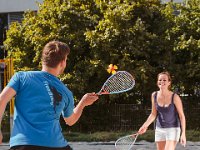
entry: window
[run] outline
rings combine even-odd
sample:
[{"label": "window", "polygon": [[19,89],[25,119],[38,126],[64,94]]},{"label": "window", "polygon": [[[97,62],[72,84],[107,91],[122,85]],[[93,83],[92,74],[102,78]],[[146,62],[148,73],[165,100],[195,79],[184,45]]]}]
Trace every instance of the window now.
[{"label": "window", "polygon": [[6,38],[6,34],[7,24],[7,14],[0,14],[0,46],[4,45],[3,44],[3,42]]}]

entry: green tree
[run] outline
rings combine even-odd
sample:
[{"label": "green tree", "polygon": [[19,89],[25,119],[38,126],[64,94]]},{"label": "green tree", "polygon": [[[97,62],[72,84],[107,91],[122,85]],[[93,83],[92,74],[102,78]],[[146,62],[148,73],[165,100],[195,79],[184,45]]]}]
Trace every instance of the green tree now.
[{"label": "green tree", "polygon": [[[23,20],[22,24],[16,23],[12,24],[9,29],[7,35],[7,39],[4,43],[14,58],[15,62],[15,70],[36,70],[41,68],[40,60],[41,52],[43,47],[48,41],[53,40],[59,40],[65,42],[70,46],[71,52],[69,57],[67,74],[60,77],[64,82],[68,83],[68,85],[75,93],[78,97],[86,91],[87,84],[93,84],[88,81],[93,74],[95,64],[91,61],[90,57],[91,57],[89,45],[85,40],[84,33],[88,30],[94,27],[94,26],[98,21],[98,9],[93,1],[55,0],[45,0],[43,4],[38,4],[39,8],[38,12],[26,12]],[[90,88],[87,89],[90,91]]]},{"label": "green tree", "polygon": [[[156,76],[160,71],[169,70],[174,75],[174,88],[177,87],[182,90],[187,89],[191,92],[198,87],[199,72],[199,30],[199,0],[189,0],[187,5],[173,4],[174,3],[160,4],[160,0],[89,0],[85,1],[79,0],[45,0],[43,4],[39,4],[39,12],[26,12],[22,24],[17,23],[13,23],[8,31],[5,45],[15,59],[15,70],[35,70],[41,68],[40,59],[42,47],[50,40],[60,40],[67,43],[71,47],[71,52],[68,62],[67,73],[60,77],[74,92],[75,98],[79,99],[84,92],[98,91],[103,83],[109,75],[106,71],[107,66],[112,63],[117,65],[120,70],[126,70],[130,72],[135,76],[136,82],[136,87],[130,92],[110,97],[105,95],[100,103],[109,103],[114,101],[118,103],[123,103],[146,102],[149,98],[152,91],[156,90]],[[174,8],[180,11],[180,15],[174,14]]]},{"label": "green tree", "polygon": [[200,29],[199,25],[200,21],[200,7],[199,5],[200,1],[198,0],[188,0],[186,5],[182,5],[178,4],[174,5],[170,4],[165,8],[173,8],[173,5],[180,13],[177,15],[168,15],[168,20],[173,20],[173,25],[171,29],[166,31],[169,36],[170,42],[172,46],[172,50],[171,54],[173,55],[172,62],[172,66],[171,70],[174,74],[175,78],[175,82],[176,86],[181,90],[179,91],[184,93],[191,94],[195,94],[194,91],[198,90],[200,75]]},{"label": "green tree", "polygon": [[173,26],[173,22],[171,20],[167,20],[163,10],[165,7],[158,1],[116,1],[112,0],[114,1],[109,1],[109,5],[107,5],[101,9],[103,17],[99,22],[95,29],[86,33],[86,37],[90,44],[93,50],[92,50],[94,58],[99,65],[105,66],[107,64],[112,63],[118,65],[120,70],[127,70],[135,75],[136,81],[136,87],[133,92],[128,95],[120,95],[119,100],[125,102],[129,100],[134,103],[133,98],[135,94],[135,101],[143,101],[149,99],[151,92],[156,89],[155,84],[156,83],[155,79],[156,75],[159,71],[169,67],[171,64],[170,58],[171,54],[171,50],[173,45],[169,46],[170,41],[166,37],[166,31]]},{"label": "green tree", "polygon": [[[60,40],[68,44],[71,50],[68,60],[66,73],[59,78],[67,84],[74,94],[75,100],[78,100],[85,92],[98,91],[104,82],[110,75],[106,71],[109,64],[114,64],[118,66],[120,70],[125,70],[133,74],[136,80],[136,85],[134,89],[128,92],[121,94],[109,96],[101,96],[99,103],[104,105],[97,105],[98,109],[90,112],[86,110],[86,115],[84,115],[80,121],[80,128],[86,128],[86,130],[91,130],[88,126],[88,121],[92,124],[101,125],[100,129],[105,129],[102,125],[103,121],[108,128],[112,114],[106,106],[112,106],[105,104],[122,103],[142,103],[150,106],[150,94],[157,89],[156,84],[156,75],[163,70],[167,70],[171,72],[173,76],[173,90],[177,89],[182,93],[188,93],[192,95],[200,96],[200,85],[199,81],[200,77],[200,29],[199,25],[200,19],[200,11],[199,0],[188,0],[187,5],[175,4],[170,2],[166,4],[161,4],[159,0],[44,0],[44,4],[39,4],[39,12],[26,12],[22,23],[13,23],[10,27],[7,33],[7,39],[4,44],[15,61],[15,70],[37,70],[41,68],[40,59],[42,48],[49,40]],[[86,116],[90,113],[92,117]]]}]

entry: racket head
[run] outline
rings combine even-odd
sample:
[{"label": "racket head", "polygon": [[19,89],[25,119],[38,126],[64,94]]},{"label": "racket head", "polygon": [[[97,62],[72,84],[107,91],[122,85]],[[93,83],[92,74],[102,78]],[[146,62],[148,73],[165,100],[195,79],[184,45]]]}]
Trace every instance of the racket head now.
[{"label": "racket head", "polygon": [[135,82],[134,78],[131,74],[126,71],[117,71],[116,73],[109,77],[103,85],[101,89],[97,94],[97,95],[108,94],[116,94],[125,92],[130,90],[135,86]]},{"label": "racket head", "polygon": [[133,134],[125,136],[124,136],[118,139],[115,143],[115,148],[118,150],[131,150],[135,143],[135,141],[136,141],[139,134],[135,133],[137,134]]}]

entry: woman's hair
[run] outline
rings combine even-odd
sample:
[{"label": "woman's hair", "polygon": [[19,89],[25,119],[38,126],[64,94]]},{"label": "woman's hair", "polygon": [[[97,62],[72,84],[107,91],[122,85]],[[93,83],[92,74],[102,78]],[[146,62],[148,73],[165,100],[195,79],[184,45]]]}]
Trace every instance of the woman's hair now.
[{"label": "woman's hair", "polygon": [[[167,75],[169,81],[172,83],[172,81],[170,73],[168,71],[164,71],[160,73],[159,73],[157,77],[157,81],[160,75]],[[169,89],[171,89],[171,83],[168,88]]]},{"label": "woman's hair", "polygon": [[55,68],[61,61],[65,60],[66,56],[70,53],[70,50],[67,44],[64,43],[59,41],[51,41],[45,45],[42,52],[42,64],[52,68]]}]

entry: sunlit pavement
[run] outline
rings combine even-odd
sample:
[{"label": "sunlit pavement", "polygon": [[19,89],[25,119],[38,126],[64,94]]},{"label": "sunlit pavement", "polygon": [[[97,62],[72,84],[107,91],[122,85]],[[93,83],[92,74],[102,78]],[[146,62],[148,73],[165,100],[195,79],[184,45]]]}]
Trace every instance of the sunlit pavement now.
[{"label": "sunlit pavement", "polygon": [[[72,150],[115,150],[114,142],[113,141],[111,142],[69,142],[70,146],[74,149]],[[144,141],[138,141],[133,149],[134,150],[155,150],[156,148],[155,143],[148,142]],[[177,146],[176,150],[200,150],[200,142],[187,142],[187,146],[185,148],[179,144]],[[0,145],[0,150],[8,150],[9,148],[9,147],[8,143],[2,143],[4,144]]]}]

